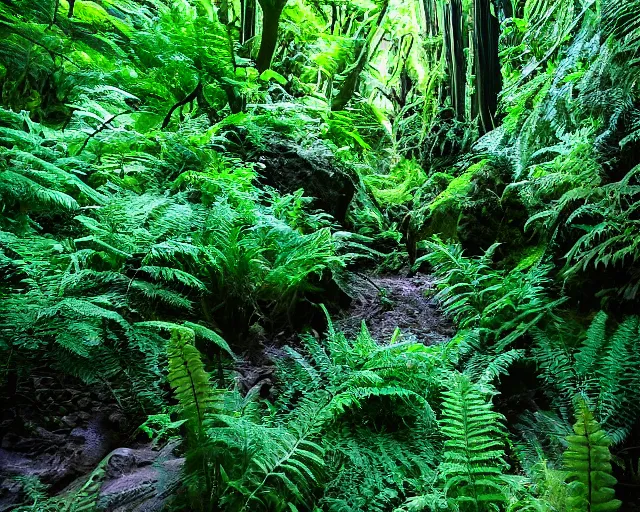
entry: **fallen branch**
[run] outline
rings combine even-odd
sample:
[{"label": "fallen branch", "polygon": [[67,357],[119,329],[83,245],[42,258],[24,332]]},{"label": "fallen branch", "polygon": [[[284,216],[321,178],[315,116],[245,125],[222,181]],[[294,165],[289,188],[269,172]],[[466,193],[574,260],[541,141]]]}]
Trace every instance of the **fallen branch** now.
[{"label": "fallen branch", "polygon": [[117,118],[122,115],[129,114],[133,112],[132,110],[127,110],[113,115],[108,119],[103,122],[94,132],[87,137],[77,154],[79,155],[83,152],[90,140],[105,129],[112,122]]},{"label": "fallen branch", "polygon": [[199,82],[195,89],[187,96],[182,100],[173,105],[166,116],[160,129],[165,129],[171,121],[171,117],[176,109],[185,105],[190,102],[194,101],[197,97],[202,88],[202,84],[203,83]]}]

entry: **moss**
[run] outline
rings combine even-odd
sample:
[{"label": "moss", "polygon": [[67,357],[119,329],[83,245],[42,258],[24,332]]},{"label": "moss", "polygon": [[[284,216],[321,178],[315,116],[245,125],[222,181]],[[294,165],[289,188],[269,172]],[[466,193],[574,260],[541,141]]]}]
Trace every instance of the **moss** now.
[{"label": "moss", "polygon": [[540,244],[540,245],[525,248],[520,255],[519,261],[515,269],[523,271],[530,268],[542,260],[547,249],[546,244]]},{"label": "moss", "polygon": [[464,213],[473,195],[475,176],[484,169],[488,161],[483,160],[471,166],[461,175],[452,179],[449,175],[442,173],[432,176],[433,184],[447,185],[428,206],[428,219],[426,225],[421,231],[422,238],[438,233],[443,239],[457,239],[460,224],[464,217]]},{"label": "moss", "polygon": [[391,168],[388,174],[374,174],[364,177],[365,182],[380,205],[385,206],[399,205],[408,203],[412,200],[417,189],[427,181],[427,177],[424,171],[415,161],[403,159],[397,164]]},{"label": "moss", "polygon": [[461,202],[465,200],[472,188],[472,181],[475,171],[469,170],[451,181],[443,192],[439,194],[429,207],[430,211],[433,212],[439,209],[444,209],[457,208]]}]

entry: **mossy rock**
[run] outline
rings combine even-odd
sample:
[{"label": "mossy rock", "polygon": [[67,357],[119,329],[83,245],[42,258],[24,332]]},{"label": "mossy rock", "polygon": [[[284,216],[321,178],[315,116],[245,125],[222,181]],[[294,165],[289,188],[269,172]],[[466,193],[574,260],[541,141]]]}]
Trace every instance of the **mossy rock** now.
[{"label": "mossy rock", "polygon": [[435,234],[439,234],[443,239],[458,239],[458,226],[465,210],[465,206],[469,201],[474,187],[473,182],[474,177],[479,170],[483,168],[487,161],[484,160],[472,166],[460,176],[450,179],[450,176],[443,173],[432,177],[437,179],[440,185],[446,185],[443,191],[429,204],[427,221],[421,232],[421,239]]},{"label": "mossy rock", "polygon": [[496,241],[504,243],[500,250],[506,257],[514,246],[519,248],[532,243],[525,239],[523,228],[527,218],[527,211],[518,196],[503,197],[503,192],[510,180],[510,169],[500,163],[484,159],[469,167],[465,172],[450,181],[446,187],[429,205],[427,220],[420,232],[421,240],[436,233],[444,239],[458,240],[469,254],[481,254]]},{"label": "mossy rock", "polygon": [[379,204],[383,207],[406,204],[410,202],[414,197],[415,192],[427,181],[427,176],[424,170],[415,161],[411,160],[403,159],[390,169],[388,173],[382,174],[373,174],[364,176],[364,181]]},{"label": "mossy rock", "polygon": [[355,187],[351,178],[339,165],[332,151],[320,141],[310,148],[306,148],[282,138],[262,150],[256,160],[265,167],[259,179],[262,184],[272,187],[284,194],[303,189],[306,195],[314,198],[313,207],[329,213],[340,223],[345,223],[347,211],[355,192]]}]

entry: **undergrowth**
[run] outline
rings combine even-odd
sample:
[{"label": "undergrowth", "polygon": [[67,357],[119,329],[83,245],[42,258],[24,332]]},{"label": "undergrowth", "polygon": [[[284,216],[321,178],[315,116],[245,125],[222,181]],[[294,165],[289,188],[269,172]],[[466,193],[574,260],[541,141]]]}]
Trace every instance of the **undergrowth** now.
[{"label": "undergrowth", "polygon": [[[166,510],[359,512],[446,511],[613,511],[638,502],[640,352],[639,287],[640,21],[638,0],[390,1],[350,0],[346,2],[163,0],[4,0],[0,2],[0,372],[2,409],[13,410],[37,375],[53,375],[66,385],[105,391],[156,447],[175,440],[184,463],[178,487],[166,502]],[[351,284],[365,272],[430,272],[438,279],[433,300],[458,329],[452,340],[429,347],[426,340],[374,339],[365,323],[354,337],[340,332],[331,320],[356,293]],[[101,484],[112,475],[109,455],[93,471],[62,491],[55,481],[10,472],[16,511],[101,510]],[[244,363],[270,366],[269,385],[246,386],[240,374]],[[36,433],[39,426],[7,416],[0,425],[3,440],[11,428]]]}]

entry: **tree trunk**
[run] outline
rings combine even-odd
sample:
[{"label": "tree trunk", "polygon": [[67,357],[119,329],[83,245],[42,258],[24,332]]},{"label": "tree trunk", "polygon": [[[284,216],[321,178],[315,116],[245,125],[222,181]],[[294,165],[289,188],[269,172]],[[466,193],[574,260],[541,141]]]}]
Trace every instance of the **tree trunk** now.
[{"label": "tree trunk", "polygon": [[277,42],[280,17],[283,9],[286,2],[282,2],[277,0],[272,4],[266,0],[260,0],[260,4],[263,10],[261,43],[257,60],[257,68],[260,73],[270,68],[272,59],[275,51]]},{"label": "tree trunk", "polygon": [[356,61],[348,72],[340,90],[337,95],[332,98],[331,107],[331,111],[336,111],[343,110],[354,95],[358,88],[360,76],[365,66],[368,62],[372,51],[371,45],[377,31],[381,24],[388,9],[389,1],[385,0],[382,6],[374,26],[372,26],[365,42],[359,53]]},{"label": "tree trunk", "polygon": [[476,75],[476,93],[478,110],[480,117],[480,131],[481,135],[496,127],[496,118],[498,95],[502,86],[502,82],[498,54],[499,30],[499,22],[497,18],[491,11],[491,0],[474,0],[474,39],[476,55],[475,63]]},{"label": "tree trunk", "polygon": [[444,15],[445,22],[444,33],[447,63],[449,70],[449,78],[452,103],[456,116],[457,120],[464,120],[465,112],[466,65],[463,51],[465,44],[463,38],[463,16],[461,0],[452,0],[445,6]]},{"label": "tree trunk", "polygon": [[256,12],[256,0],[241,0],[241,24],[240,43],[243,44],[255,36]]},{"label": "tree trunk", "polygon": [[338,21],[338,10],[336,5],[332,3],[331,8],[332,13],[331,22],[331,34],[335,34],[335,31],[336,25]]},{"label": "tree trunk", "polygon": [[220,22],[225,26],[229,25],[229,5],[228,0],[220,0],[220,3],[218,11],[218,17]]},{"label": "tree trunk", "polygon": [[511,0],[497,0],[500,13],[500,21],[503,21],[505,19],[512,18],[514,14],[514,7]]},{"label": "tree trunk", "polygon": [[425,17],[425,24],[426,35],[432,37],[437,36],[439,32],[438,21],[438,14],[437,3],[433,0],[424,0],[423,5]]}]

